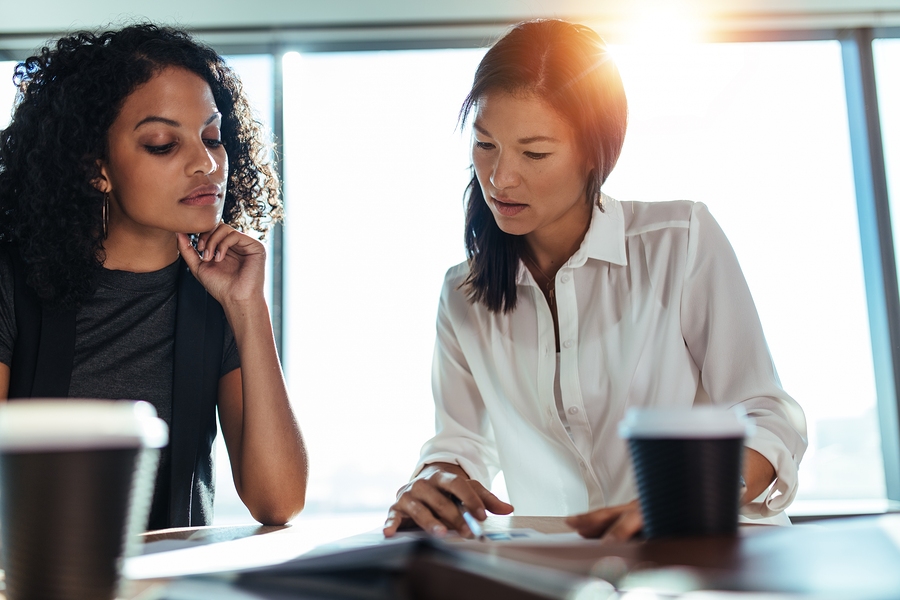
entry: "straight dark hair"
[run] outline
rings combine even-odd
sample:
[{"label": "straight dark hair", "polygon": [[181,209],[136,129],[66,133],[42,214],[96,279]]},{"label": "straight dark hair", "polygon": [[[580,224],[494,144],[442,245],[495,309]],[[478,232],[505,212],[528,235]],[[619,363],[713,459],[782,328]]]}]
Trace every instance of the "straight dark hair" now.
[{"label": "straight dark hair", "polygon": [[[536,95],[551,105],[575,131],[580,148],[592,167],[586,183],[585,202],[600,202],[600,189],[618,160],[624,141],[627,119],[627,103],[620,75],[602,38],[588,27],[559,20],[536,20],[517,24],[487,52],[476,71],[472,87],[461,108],[459,121],[463,127],[471,112],[487,93],[495,91]],[[517,303],[516,277],[524,242],[524,237],[505,233],[498,226],[487,204],[473,167],[471,180],[467,188],[465,243],[470,273],[462,285],[466,288],[471,302],[483,304],[491,312],[511,312]]]}]

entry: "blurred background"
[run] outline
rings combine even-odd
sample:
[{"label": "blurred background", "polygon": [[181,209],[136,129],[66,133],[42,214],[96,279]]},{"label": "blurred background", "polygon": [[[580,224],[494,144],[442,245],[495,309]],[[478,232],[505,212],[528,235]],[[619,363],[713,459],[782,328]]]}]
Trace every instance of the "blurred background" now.
[{"label": "blurred background", "polygon": [[[380,525],[397,489],[411,474],[420,447],[433,431],[430,369],[437,301],[445,270],[463,259],[463,192],[468,181],[470,133],[457,127],[458,111],[485,48],[514,22],[535,17],[562,17],[590,25],[610,42],[629,96],[630,124],[622,157],[603,191],[621,200],[696,200],[708,204],[733,244],[751,288],[783,386],[806,409],[810,437],[793,518],[894,510],[900,500],[900,448],[897,411],[900,368],[900,306],[893,232],[900,223],[900,155],[900,0],[696,0],[692,1],[470,0],[193,1],[51,1],[32,6],[0,0],[0,129],[6,124],[16,95],[11,76],[16,63],[59,34],[81,28],[113,27],[144,19],[187,28],[225,54],[241,77],[259,118],[270,130],[283,176],[286,220],[270,239],[269,298],[286,376],[310,452],[311,470],[307,506],[300,519],[350,533]],[[252,521],[233,489],[224,445],[220,443],[215,520],[221,525]],[[493,484],[498,494],[506,494],[501,474]]]}]

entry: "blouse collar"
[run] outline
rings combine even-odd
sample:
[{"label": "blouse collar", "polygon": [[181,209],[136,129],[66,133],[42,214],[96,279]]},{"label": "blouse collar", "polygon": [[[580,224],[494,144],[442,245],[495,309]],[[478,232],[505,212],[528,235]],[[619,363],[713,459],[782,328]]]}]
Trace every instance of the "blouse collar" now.
[{"label": "blouse collar", "polygon": [[[577,268],[585,265],[588,259],[592,259],[606,262],[625,267],[628,263],[626,251],[624,219],[621,203],[608,195],[601,193],[602,209],[596,203],[593,208],[590,226],[579,248],[569,259],[563,268]],[[529,273],[523,262],[520,259],[517,275],[517,284],[524,284],[530,280]]]}]

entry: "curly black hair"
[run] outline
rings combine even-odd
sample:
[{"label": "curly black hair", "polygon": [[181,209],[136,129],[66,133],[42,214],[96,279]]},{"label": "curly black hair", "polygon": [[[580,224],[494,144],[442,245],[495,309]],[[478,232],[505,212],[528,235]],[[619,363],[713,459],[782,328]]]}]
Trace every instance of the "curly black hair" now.
[{"label": "curly black hair", "polygon": [[148,24],[137,24],[115,31],[73,33],[15,66],[13,81],[18,87],[17,102],[10,125],[0,133],[0,243],[13,246],[28,267],[28,283],[48,305],[77,306],[91,296],[95,272],[103,262],[102,206],[105,196],[90,183],[100,176],[98,161],[108,159],[108,132],[128,95],[166,67],[179,67],[194,72],[208,83],[222,117],[221,136],[230,167],[223,219],[242,232],[252,229],[264,234],[282,215],[279,185],[262,127],[253,117],[239,79],[214,50],[193,40],[185,31]]}]

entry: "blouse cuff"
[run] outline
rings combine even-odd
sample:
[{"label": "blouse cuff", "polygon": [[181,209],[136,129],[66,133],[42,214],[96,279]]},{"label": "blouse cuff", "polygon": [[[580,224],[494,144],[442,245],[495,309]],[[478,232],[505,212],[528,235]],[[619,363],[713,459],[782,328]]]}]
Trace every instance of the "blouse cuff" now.
[{"label": "blouse cuff", "polygon": [[776,474],[776,478],[766,491],[753,501],[742,507],[741,513],[751,518],[756,517],[770,517],[782,512],[793,500],[796,494],[798,485],[798,465],[780,438],[773,433],[757,425],[755,434],[744,442],[747,448],[757,451],[773,465]]},{"label": "blouse cuff", "polygon": [[426,465],[439,462],[454,464],[462,468],[470,478],[476,480],[480,483],[487,489],[491,489],[491,483],[498,470],[490,468],[482,462],[477,462],[468,458],[449,452],[435,452],[422,457],[418,463],[412,475],[411,479],[416,477],[423,469]]}]

